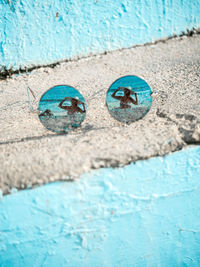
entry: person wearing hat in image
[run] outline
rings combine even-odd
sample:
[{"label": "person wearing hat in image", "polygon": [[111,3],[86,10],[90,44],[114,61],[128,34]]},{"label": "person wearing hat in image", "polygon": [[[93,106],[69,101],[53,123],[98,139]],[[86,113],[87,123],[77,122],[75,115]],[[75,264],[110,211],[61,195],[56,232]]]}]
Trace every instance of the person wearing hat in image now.
[{"label": "person wearing hat in image", "polygon": [[[70,97],[66,97],[59,103],[58,107],[68,111],[68,115],[71,115],[75,113],[84,113],[86,112],[85,105],[83,102],[78,99],[78,97],[74,98]],[[63,103],[67,100],[71,102],[71,106],[65,105],[63,107]],[[79,107],[78,106],[78,105],[82,104],[83,108],[83,110]]]},{"label": "person wearing hat in image", "polygon": [[[118,87],[113,93],[111,96],[116,99],[120,101],[120,107],[121,109],[132,108],[130,107],[132,106],[127,103],[131,103],[135,105],[138,105],[138,102],[137,93],[131,91],[131,87]],[[120,90],[121,90],[125,93],[124,94],[123,96],[116,96],[116,93]],[[134,93],[136,101],[130,96],[133,95]]]}]

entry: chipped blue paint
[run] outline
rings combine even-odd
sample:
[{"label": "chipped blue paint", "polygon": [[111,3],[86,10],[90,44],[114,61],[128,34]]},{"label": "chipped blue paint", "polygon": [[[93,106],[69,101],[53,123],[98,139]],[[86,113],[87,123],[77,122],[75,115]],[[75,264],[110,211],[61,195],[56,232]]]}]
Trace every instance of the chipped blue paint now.
[{"label": "chipped blue paint", "polygon": [[23,191],[3,197],[0,202],[0,266],[4,267],[39,266],[85,266],[89,267],[102,266],[200,266],[200,151],[200,147],[195,147],[163,157],[153,158],[146,161],[140,161],[123,168],[110,169],[101,169],[85,175],[75,182],[54,183],[32,190]]},{"label": "chipped blue paint", "polygon": [[7,68],[19,69],[36,65],[53,63],[59,61],[73,58],[79,56],[85,56],[102,52],[154,41],[154,40],[180,33],[189,29],[200,27],[200,0],[153,0],[149,1],[145,0],[117,0],[113,1],[103,0],[86,0],[82,1],[74,0],[56,0],[52,1],[46,0],[41,1],[39,0],[0,0],[0,69]]}]

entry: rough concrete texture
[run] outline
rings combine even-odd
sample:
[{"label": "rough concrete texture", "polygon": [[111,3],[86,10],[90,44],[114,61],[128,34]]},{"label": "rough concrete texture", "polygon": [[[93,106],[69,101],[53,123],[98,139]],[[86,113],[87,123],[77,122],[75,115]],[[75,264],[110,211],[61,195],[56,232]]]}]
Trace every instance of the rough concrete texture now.
[{"label": "rough concrete texture", "polygon": [[[22,74],[0,82],[1,107],[0,158],[0,186],[4,194],[10,192],[12,188],[26,188],[57,180],[66,180],[73,179],[92,169],[111,166],[115,167],[125,165],[133,161],[159,155],[163,155],[180,149],[188,144],[200,144],[200,80],[199,76],[200,70],[200,36],[196,35],[192,37],[181,37],[151,45],[132,48],[92,57],[73,62],[63,63],[53,68],[41,68],[26,74]],[[36,110],[41,95],[48,89],[56,84],[68,84],[78,89],[86,99],[88,105],[86,118],[81,127],[67,135],[58,135],[50,132],[41,125]],[[129,125],[125,125],[115,120],[110,116],[105,104],[105,98],[109,85],[116,79],[127,74],[133,74],[145,79],[155,93],[152,108],[145,118]],[[33,91],[35,98],[30,94],[33,107],[32,112],[28,101],[27,90],[28,85]]]}]

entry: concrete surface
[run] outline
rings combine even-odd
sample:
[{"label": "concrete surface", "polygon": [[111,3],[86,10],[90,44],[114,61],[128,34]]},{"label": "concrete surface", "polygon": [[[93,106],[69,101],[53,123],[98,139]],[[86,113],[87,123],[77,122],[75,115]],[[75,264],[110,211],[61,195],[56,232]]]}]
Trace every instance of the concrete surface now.
[{"label": "concrete surface", "polygon": [[96,170],[89,174],[84,175],[78,180],[71,182],[52,183],[33,190],[26,190],[3,197],[0,201],[0,267],[52,267],[56,266],[63,267],[127,267],[131,266],[142,267],[146,266],[151,267],[187,266],[194,267],[200,266],[200,170],[200,146],[176,152],[165,157],[158,157],[143,161],[139,161],[122,168],[111,168]]},{"label": "concrete surface", "polygon": [[48,0],[23,0],[19,1],[15,0],[0,0],[0,72],[5,72],[5,70],[13,70],[47,64],[76,57],[80,57],[98,53],[117,49],[130,47],[136,44],[142,44],[177,34],[200,27],[200,0],[143,0],[139,1],[135,0],[117,0],[113,1],[103,0],[54,0],[53,2]]},{"label": "concrete surface", "polygon": [[[200,126],[199,122],[200,108],[200,36],[196,35],[192,37],[184,37],[172,39],[166,42],[117,51],[72,62],[63,63],[53,68],[41,68],[22,75],[14,75],[9,79],[0,82],[1,107],[0,158],[0,186],[4,194],[9,193],[12,188],[17,188],[21,189],[57,180],[68,180],[73,179],[90,170],[103,167],[115,167],[125,165],[133,161],[159,155],[163,155],[180,149],[189,144],[200,144]],[[84,96],[88,106],[86,118],[81,128],[67,135],[57,135],[50,132],[41,125],[36,112],[37,107],[40,96],[48,89],[57,84],[68,84],[78,89]],[[105,105],[105,98],[108,87],[115,79],[128,74],[133,74],[145,79],[157,96],[154,101],[151,110],[144,119],[129,125],[124,125],[114,120],[109,114]],[[27,93],[28,85],[34,93],[36,99],[30,94],[34,111],[30,110]]]}]

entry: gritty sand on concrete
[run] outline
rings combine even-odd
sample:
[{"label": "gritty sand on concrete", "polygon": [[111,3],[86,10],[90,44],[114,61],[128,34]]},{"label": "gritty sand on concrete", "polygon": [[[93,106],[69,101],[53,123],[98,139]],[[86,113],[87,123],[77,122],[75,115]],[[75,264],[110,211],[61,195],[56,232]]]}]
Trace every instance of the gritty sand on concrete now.
[{"label": "gritty sand on concrete", "polygon": [[[200,144],[200,34],[192,37],[181,37],[151,45],[122,50],[78,60],[59,64],[54,68],[40,68],[26,74],[14,75],[9,79],[0,81],[0,94],[1,98],[0,109],[0,121],[1,125],[0,138],[0,187],[4,195],[11,192],[13,188],[21,189],[59,180],[69,180],[77,178],[82,174],[91,170],[103,167],[115,167],[122,166],[140,159],[146,159],[153,156],[162,155],[178,150],[189,144]],[[78,89],[84,96],[88,105],[86,118],[81,127],[66,135],[59,135],[51,132],[44,128],[38,117],[37,108],[41,95],[51,87],[60,84],[68,84]],[[125,75],[136,75],[146,80],[154,92],[154,100],[151,110],[143,119],[129,125],[123,124],[113,119],[110,115],[105,104],[106,93],[111,83],[116,79]],[[28,100],[27,87],[31,88],[35,97],[30,93],[30,98],[33,111]]]}]

